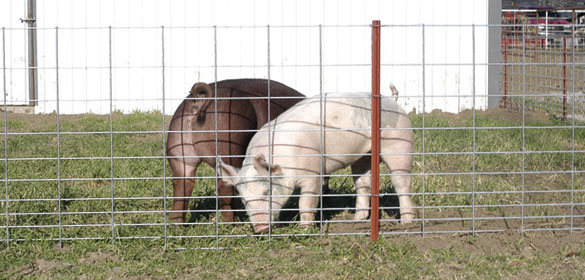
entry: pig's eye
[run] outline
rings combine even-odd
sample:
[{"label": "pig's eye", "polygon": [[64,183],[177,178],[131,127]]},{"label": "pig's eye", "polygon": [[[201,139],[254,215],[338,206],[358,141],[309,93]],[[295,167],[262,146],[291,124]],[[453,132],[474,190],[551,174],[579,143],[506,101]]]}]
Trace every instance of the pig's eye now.
[{"label": "pig's eye", "polygon": [[265,189],[262,193],[263,196],[267,196],[269,194],[269,190],[267,189]]}]

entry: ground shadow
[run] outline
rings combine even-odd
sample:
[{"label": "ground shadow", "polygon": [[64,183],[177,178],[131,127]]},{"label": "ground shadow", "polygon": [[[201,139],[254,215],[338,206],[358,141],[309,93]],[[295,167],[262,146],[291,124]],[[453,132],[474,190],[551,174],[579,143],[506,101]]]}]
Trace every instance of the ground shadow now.
[{"label": "ground shadow", "polygon": [[[191,223],[203,221],[208,221],[215,212],[219,206],[218,202],[216,198],[201,198],[197,199],[191,199],[190,208],[191,213],[187,215],[188,217],[188,222]],[[233,198],[231,205],[234,210],[234,216],[236,219],[236,221],[243,221],[247,219],[247,216],[244,210],[245,209],[241,199],[237,198]]]},{"label": "ground shadow", "polygon": [[[327,183],[323,187],[323,210],[317,210],[315,221],[324,220],[329,220],[349,209],[355,208],[355,196],[351,196],[355,192],[349,192],[345,189],[353,189],[353,185],[351,188],[335,186],[331,189]],[[208,221],[215,210],[217,206],[215,198],[206,198],[202,199],[191,199],[190,208],[191,212],[188,216],[188,222]],[[398,198],[391,186],[383,186],[381,193],[385,194],[380,197],[380,207],[385,209],[381,210],[391,217],[400,218],[399,211],[399,203]],[[298,206],[300,191],[297,189],[282,209],[279,216],[279,221],[295,223],[300,221]],[[238,221],[244,221],[248,219],[243,203],[239,198],[232,199],[232,209],[236,210],[234,215]],[[317,208],[321,209],[321,198]],[[286,227],[287,223],[280,224]],[[344,180],[343,184],[349,183]],[[351,213],[356,212],[350,209]]]},{"label": "ground shadow", "polygon": [[[323,187],[323,193],[324,195],[322,200],[323,204],[322,210],[317,211],[315,220],[317,221],[321,220],[321,214],[322,216],[322,220],[329,220],[349,209],[355,208],[355,196],[348,196],[356,193],[352,192],[347,192],[345,187],[336,187],[330,188],[327,185]],[[385,188],[380,192],[385,194],[380,199],[380,207],[389,208],[379,211],[383,211],[390,217],[400,218],[399,209],[399,203],[398,198],[393,189],[390,186]],[[281,212],[279,220],[282,221],[289,221],[293,222],[300,221],[298,207],[298,196],[289,200]],[[298,195],[300,191],[296,190],[292,195]],[[316,209],[321,209],[321,204],[320,202]],[[350,210],[351,214],[355,212],[355,210]]]}]

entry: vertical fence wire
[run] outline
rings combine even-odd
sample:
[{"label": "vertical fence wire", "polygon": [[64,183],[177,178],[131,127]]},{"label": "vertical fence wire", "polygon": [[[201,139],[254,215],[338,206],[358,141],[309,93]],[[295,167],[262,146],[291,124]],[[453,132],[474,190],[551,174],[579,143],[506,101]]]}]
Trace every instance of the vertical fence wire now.
[{"label": "vertical fence wire", "polygon": [[508,52],[508,40],[509,40],[507,36],[504,37],[503,50],[503,95],[502,99],[503,107],[505,110],[508,106],[507,101],[508,83],[507,79],[508,73],[507,68],[508,70],[508,58],[507,60]]},{"label": "vertical fence wire", "polygon": [[6,235],[6,243],[8,248],[10,245],[9,208],[9,202],[8,179],[8,143],[7,120],[7,95],[5,94],[7,91],[6,68],[6,56],[5,31],[5,27],[2,27],[2,40],[3,74],[3,99],[4,103],[3,106],[4,110],[3,114],[4,118],[4,160],[5,170],[4,174],[5,178],[4,180],[5,188],[5,213]]},{"label": "vertical fence wire", "polygon": [[164,232],[164,248],[166,251],[168,244],[168,237],[167,210],[167,167],[166,134],[166,118],[165,114],[166,112],[165,108],[166,102],[165,79],[165,31],[164,26],[161,26],[161,56],[162,92],[162,138],[163,160],[163,210]]},{"label": "vertical fence wire", "polygon": [[325,122],[324,118],[323,87],[323,75],[322,42],[322,26],[321,23],[318,27],[319,41],[319,98],[320,130],[319,128],[320,136],[320,178],[320,182],[321,190],[319,200],[320,198],[320,234],[322,238],[324,235],[323,209],[324,207],[323,201],[324,181],[324,173],[326,173],[326,166],[325,162],[326,158],[326,150],[324,146],[324,128]]},{"label": "vertical fence wire", "polygon": [[522,68],[522,131],[522,139],[521,154],[522,158],[521,179],[521,233],[524,233],[525,227],[525,160],[526,154],[525,135],[526,95],[526,27],[524,23],[523,25],[522,34],[523,32],[522,41],[523,39],[522,48],[522,61],[523,59]]},{"label": "vertical fence wire", "polygon": [[[571,198],[570,221],[570,233],[573,234],[574,228],[574,211],[575,203],[574,199],[575,191],[575,133],[575,118],[576,120],[575,105],[576,102],[575,97],[575,50],[577,47],[575,43],[575,26],[573,21],[573,25],[571,27],[571,47],[572,51],[571,60],[571,75],[572,79],[571,86],[571,111],[572,115],[571,140]],[[574,17],[574,11],[573,14]]]},{"label": "vertical fence wire", "polygon": [[[218,87],[217,83],[218,73],[218,66],[217,59],[218,55],[217,48],[217,26],[213,25],[214,47],[214,77],[216,82],[214,84],[214,128],[215,138],[214,143],[215,147],[215,151],[216,167],[219,161],[219,154],[218,147],[219,149],[218,138]],[[215,177],[215,189],[216,193],[215,202],[215,239],[216,249],[219,249],[219,223],[220,207],[219,203],[220,199],[219,192],[219,176],[218,172],[216,168]]]},{"label": "vertical fence wire", "polygon": [[422,48],[422,161],[421,166],[422,182],[422,186],[421,213],[421,228],[422,236],[425,237],[425,198],[426,194],[425,183],[426,176],[425,171],[425,154],[426,156],[425,147],[426,129],[425,124],[426,106],[426,89],[425,66],[425,24],[421,24]]},{"label": "vertical fence wire", "polygon": [[[270,50],[271,46],[270,35],[270,25],[266,25],[267,33],[267,79],[268,87],[267,96],[268,134],[268,178],[269,182],[268,197],[268,209],[269,213],[268,220],[268,236],[269,240],[272,240],[272,220],[273,216],[272,209],[272,176],[271,172],[272,164],[272,150],[275,144],[271,141],[275,137],[271,137],[272,130],[271,125],[271,108],[270,104],[271,100],[270,84],[271,74],[271,54]],[[274,129],[276,129],[276,124]]]},{"label": "vertical fence wire", "polygon": [[473,142],[472,165],[472,234],[475,235],[476,224],[475,223],[476,218],[475,214],[476,208],[476,153],[476,96],[476,75],[475,46],[475,34],[475,23],[472,26],[472,115],[473,137],[472,142]]},{"label": "vertical fence wire", "polygon": [[114,165],[114,148],[113,141],[114,143],[113,130],[113,77],[112,52],[112,28],[110,25],[108,28],[108,40],[109,50],[108,54],[109,58],[109,108],[110,149],[110,163],[111,197],[111,234],[112,244],[115,244],[115,217],[114,213],[115,209],[115,200]]},{"label": "vertical fence wire", "polygon": [[567,84],[566,86],[567,78],[566,74],[567,62],[567,41],[566,36],[563,36],[563,50],[562,48],[563,54],[562,75],[562,88],[563,100],[562,113],[563,119],[566,119],[567,115]]},{"label": "vertical fence wire", "polygon": [[57,125],[56,129],[57,133],[57,178],[58,200],[58,223],[59,247],[63,249],[62,224],[62,203],[61,180],[61,133],[60,129],[61,125],[60,120],[60,100],[59,95],[60,91],[59,80],[59,29],[57,26],[55,29],[55,45],[56,67],[55,65],[56,77],[55,79],[56,83],[56,115]]}]

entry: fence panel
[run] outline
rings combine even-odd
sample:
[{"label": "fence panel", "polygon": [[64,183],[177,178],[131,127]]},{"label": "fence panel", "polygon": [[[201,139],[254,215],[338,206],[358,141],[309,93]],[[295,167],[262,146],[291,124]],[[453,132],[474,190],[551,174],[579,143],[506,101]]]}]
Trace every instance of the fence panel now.
[{"label": "fence panel", "polygon": [[[32,240],[52,240],[62,243],[93,239],[120,242],[148,242],[173,248],[217,248],[240,246],[256,241],[251,236],[276,240],[296,236],[370,235],[370,207],[358,198],[370,198],[367,168],[353,171],[346,164],[371,155],[367,145],[351,145],[355,135],[370,139],[371,39],[371,25],[355,25],[159,27],[38,28],[39,41],[43,42],[39,107],[56,111],[52,113],[31,115],[8,112],[6,99],[3,112],[2,209],[3,224],[0,238],[4,244]],[[572,231],[585,229],[585,192],[583,181],[585,158],[585,126],[578,116],[583,115],[584,43],[573,35],[546,43],[528,33],[526,25],[424,24],[381,24],[381,159],[399,165],[380,165],[380,234],[459,234],[513,231]],[[261,214],[268,213],[266,233],[253,233],[251,225],[264,230],[263,223],[252,222],[253,211],[244,209],[256,197],[241,192],[223,195],[217,178],[244,180],[240,177],[217,172],[216,163],[238,159],[236,138],[246,133],[245,140],[266,141],[265,162],[254,162],[255,152],[248,153],[248,170],[267,168],[257,180],[273,184],[258,200],[267,202]],[[317,106],[299,115],[317,120],[313,127],[281,125],[294,113],[286,113],[260,131],[258,121],[274,115],[277,107],[266,105],[286,100],[273,88],[280,82],[306,95],[306,103]],[[213,85],[214,81],[235,78],[257,78],[264,80],[266,96],[236,96],[259,88]],[[490,67],[502,66],[501,108],[488,108],[487,99],[495,95],[486,86]],[[492,28],[506,30],[502,39],[502,61],[492,63],[487,54],[487,35]],[[170,127],[174,112],[188,94],[188,100],[210,102],[187,109],[181,126]],[[5,90],[12,81],[9,72],[21,67],[10,66],[5,34],[16,29],[3,29],[3,85]],[[227,87],[228,96],[212,95],[203,97],[191,88],[196,82],[206,82],[214,93]],[[168,147],[171,135],[207,137],[200,142]],[[264,105],[235,114],[235,105],[225,112],[220,105],[226,102],[244,107],[254,99]],[[298,187],[309,181],[319,186],[283,194],[279,185]],[[205,142],[212,154],[200,155],[186,151]],[[196,188],[177,196],[174,187],[193,181]],[[181,45],[192,41],[197,37],[193,52],[181,57]],[[97,45],[78,43],[80,36],[99,38]],[[237,129],[234,121],[244,119],[254,128]],[[174,209],[173,202],[189,198],[186,209]],[[344,111],[333,109],[341,102],[357,102]],[[399,92],[396,103],[388,84],[393,81]],[[306,214],[315,214],[315,223],[307,227]],[[316,206],[299,202],[310,197],[317,201]],[[226,208],[222,199],[232,198],[232,209]],[[334,119],[350,117],[351,122],[333,123]],[[76,60],[72,52],[82,53],[86,61]],[[169,161],[184,163],[177,172]],[[244,114],[251,110],[262,111],[251,118]],[[234,221],[223,218],[228,211],[236,216]],[[283,151],[274,143],[295,147]],[[139,103],[143,110],[126,110]],[[399,188],[411,180],[412,189]],[[388,144],[397,139],[409,145]],[[186,221],[172,219],[185,213]],[[407,205],[407,197],[411,196],[415,206]],[[397,152],[395,146],[406,147]]]}]

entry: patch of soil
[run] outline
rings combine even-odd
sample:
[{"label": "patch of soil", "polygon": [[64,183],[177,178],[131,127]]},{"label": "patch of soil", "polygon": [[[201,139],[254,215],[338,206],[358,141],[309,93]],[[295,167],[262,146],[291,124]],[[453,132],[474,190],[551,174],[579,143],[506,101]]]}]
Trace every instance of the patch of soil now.
[{"label": "patch of soil", "polygon": [[[422,222],[416,222],[402,225],[384,212],[381,217],[380,230],[387,240],[399,243],[411,243],[418,248],[420,252],[428,252],[434,249],[447,249],[451,247],[461,248],[466,252],[474,254],[519,253],[532,255],[536,252],[555,254],[559,253],[568,254],[585,246],[585,218],[574,218],[574,230],[572,235],[569,230],[570,226],[570,219],[540,219],[524,218],[524,228],[532,231],[521,232],[521,221],[519,212],[507,211],[502,210],[492,211],[484,209],[476,209],[475,217],[480,218],[474,223],[478,232],[474,235],[470,232],[472,225],[472,220],[461,220],[471,218],[471,212],[462,212],[455,209],[447,209],[430,213],[426,217],[424,231],[426,236],[422,237]],[[353,213],[345,212],[334,217],[326,227],[328,233],[370,233],[370,222],[344,222],[353,220]]]},{"label": "patch of soil", "polygon": [[41,274],[47,272],[49,272],[56,268],[60,268],[71,267],[71,264],[66,263],[58,261],[50,260],[38,259],[36,260],[35,261],[36,273]]},{"label": "patch of soil", "polygon": [[38,259],[34,259],[30,264],[25,266],[21,269],[14,275],[27,276],[41,276],[49,274],[50,275],[54,270],[59,269],[63,269],[63,268],[67,269],[72,267],[72,265],[68,263],[60,261],[52,260]]},{"label": "patch of soil", "polygon": [[421,252],[429,252],[438,249],[461,248],[465,253],[476,254],[500,254],[504,253],[511,254],[533,255],[539,253],[546,255],[562,254],[569,255],[573,252],[578,251],[581,247],[585,245],[585,231],[577,231],[572,234],[568,232],[551,231],[551,232],[526,233],[522,234],[515,232],[493,233],[482,233],[474,236],[470,235],[430,235],[423,237],[419,235],[400,235],[385,238],[398,243],[411,243]]},{"label": "patch of soil", "polygon": [[79,259],[78,260],[78,264],[103,264],[109,262],[113,262],[115,263],[119,261],[119,260],[118,256],[108,253],[106,253],[99,251],[95,252],[89,252],[86,256]]}]

